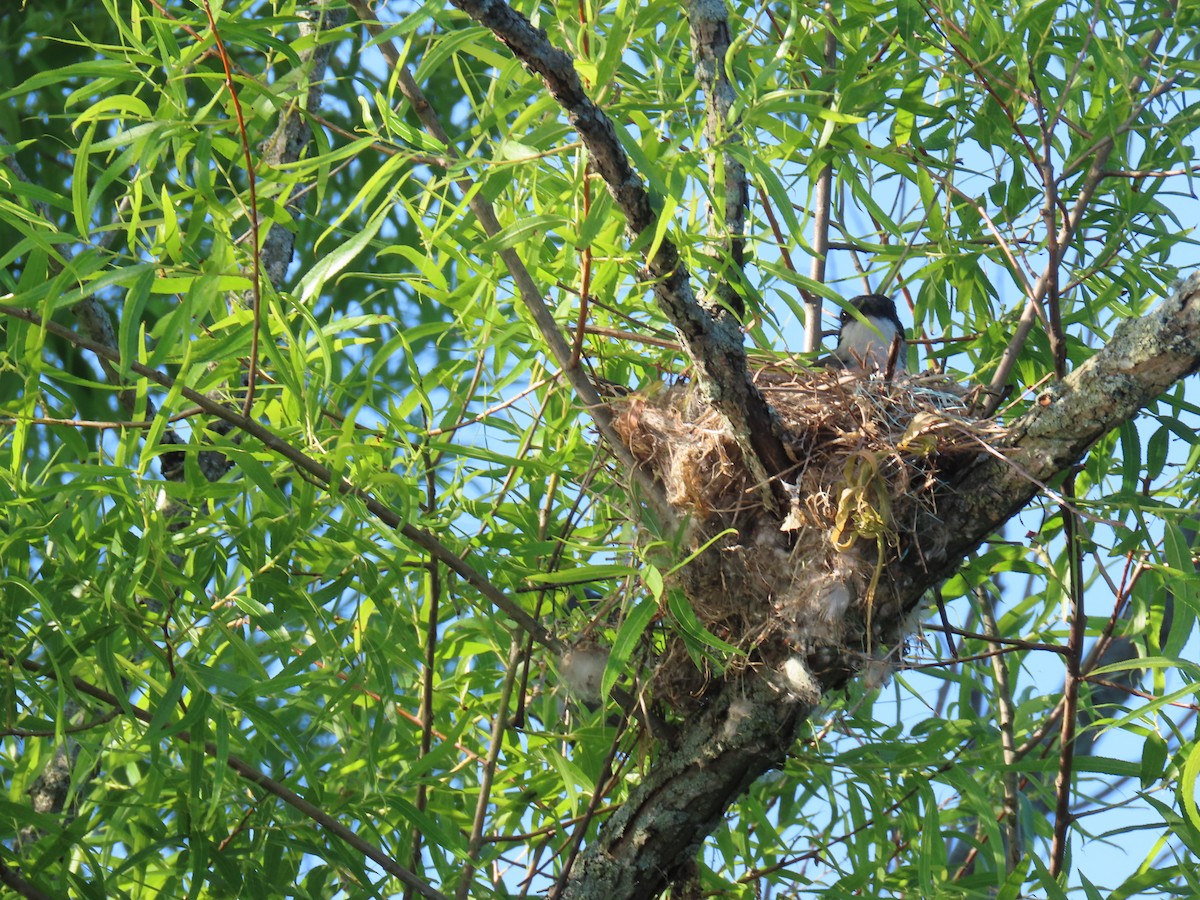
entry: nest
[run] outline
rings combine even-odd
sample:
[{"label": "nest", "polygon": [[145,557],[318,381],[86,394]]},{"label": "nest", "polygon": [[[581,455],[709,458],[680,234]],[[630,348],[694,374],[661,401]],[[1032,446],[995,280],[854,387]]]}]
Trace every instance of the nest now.
[{"label": "nest", "polygon": [[[725,421],[686,384],[650,396],[633,394],[616,402],[615,429],[634,457],[660,480],[669,503],[689,521],[688,542],[695,558],[679,572],[679,583],[700,623],[711,634],[741,651],[727,666],[770,665],[796,693],[811,693],[816,683],[795,666],[820,648],[857,646],[869,653],[876,639],[872,619],[890,599],[888,568],[939,549],[922,544],[920,537],[938,517],[938,499],[952,475],[982,451],[981,442],[998,429],[994,422],[972,418],[962,387],[941,375],[900,376],[893,380],[822,370],[787,371],[771,366],[754,376],[756,385],[779,416],[784,446],[793,464],[781,477],[783,491],[755,482]],[[659,695],[678,708],[694,704],[708,680],[698,671],[681,671],[692,660],[670,640],[655,675]]]}]

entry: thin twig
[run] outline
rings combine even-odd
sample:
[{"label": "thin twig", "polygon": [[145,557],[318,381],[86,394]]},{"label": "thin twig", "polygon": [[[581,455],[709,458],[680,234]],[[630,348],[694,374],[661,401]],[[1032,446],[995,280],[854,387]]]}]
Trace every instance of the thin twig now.
[{"label": "thin twig", "polygon": [[203,6],[211,29],[215,47],[224,68],[225,84],[230,96],[236,117],[239,139],[243,153],[249,197],[248,217],[252,251],[251,305],[252,321],[251,348],[245,387],[246,392],[242,408],[243,415],[249,416],[253,406],[257,376],[261,322],[261,253],[257,195],[257,178],[244,116],[238,91],[234,83],[232,65],[219,31],[209,0],[203,0]]},{"label": "thin twig", "polygon": [[75,725],[66,725],[60,729],[54,728],[44,729],[0,728],[0,737],[39,738],[54,738],[62,734],[74,734],[81,733],[108,723],[118,715],[117,711],[111,710],[97,718]]},{"label": "thin twig", "polygon": [[[1013,872],[1020,863],[1024,855],[1019,832],[1019,807],[1018,774],[1015,768],[1015,715],[1006,660],[997,654],[991,661],[995,686],[994,693],[1004,767],[1003,778],[1004,801],[1001,819],[1005,829],[1006,874]],[[996,599],[986,591],[981,589],[976,592],[985,632],[994,635],[1000,634],[992,608]]]},{"label": "thin twig", "polygon": [[[759,198],[773,235],[777,249],[784,265],[787,270],[796,273],[797,269],[791,257],[788,247],[788,242],[785,238],[783,232],[766,191],[759,191]],[[801,288],[801,294],[807,303],[811,292]]]},{"label": "thin twig", "polygon": [[587,333],[619,340],[630,341],[677,351],[681,350],[679,342],[673,340],[638,334],[621,330],[589,325],[586,329]]},{"label": "thin twig", "polygon": [[[830,224],[832,208],[832,186],[833,168],[831,162],[822,167],[816,182],[814,201],[814,234],[810,276],[815,283],[825,283],[829,243]],[[804,352],[818,352],[821,348],[821,331],[822,299],[819,294],[811,293],[805,296],[805,329]],[[837,40],[833,29],[832,14],[826,7],[826,16],[832,20],[827,23],[824,41],[824,75],[830,75],[836,62]]]},{"label": "thin twig", "polygon": [[[1056,797],[1055,818],[1049,870],[1051,877],[1058,878],[1063,869],[1066,855],[1067,832],[1071,823],[1070,802],[1073,783],[1075,740],[1083,648],[1086,632],[1086,622],[1080,537],[1078,519],[1069,508],[1063,508],[1064,537],[1069,563],[1069,579],[1067,590],[1071,606],[1071,619],[1068,645],[1071,652],[1066,655],[1066,669],[1061,726],[1059,764],[1055,785]],[[1063,494],[1073,498],[1075,480],[1073,472],[1064,483]]]},{"label": "thin twig", "polygon": [[[1082,681],[1120,691],[1132,696],[1149,701],[1187,710],[1191,712],[1200,712],[1200,705],[1168,700],[1161,696],[1144,691],[1127,684],[1123,684],[1096,676],[1084,675]],[[1188,692],[1192,692],[1189,687]]]},{"label": "thin twig", "polygon": [[976,442],[988,453],[1010,465],[1018,473],[1026,478],[1067,510],[1080,517],[1095,523],[1117,528],[1121,527],[1120,523],[1087,512],[1083,510],[1035,476],[1014,460],[995,449],[986,441],[981,438],[969,436]]},{"label": "thin twig", "polygon": [[[421,737],[417,755],[419,761],[431,752],[434,727],[433,699],[441,592],[441,568],[437,560],[430,558],[426,566],[426,602],[428,606],[427,621],[424,639],[424,654],[421,683],[420,704]],[[427,445],[422,445],[421,453],[425,470],[425,495],[422,506],[427,515],[437,509],[437,488],[436,465],[430,456]],[[410,855],[410,866],[415,872],[421,868],[422,850],[422,829],[414,824],[412,831],[412,847]],[[428,800],[428,785],[423,778],[418,786],[415,804],[419,814],[426,812]],[[413,891],[406,889],[405,900],[410,900]]]},{"label": "thin twig", "polygon": [[[537,380],[526,388],[510,398],[490,407],[469,420],[463,420],[444,428],[435,428],[428,431],[427,436],[432,437],[444,435],[455,431],[461,428],[477,424],[508,408],[533,392],[558,379],[560,372]],[[485,354],[480,354],[481,360],[485,358]]]},{"label": "thin twig", "polygon": [[508,713],[519,668],[518,664],[522,643],[514,637],[510,644],[510,650],[497,708],[491,724],[491,736],[488,753],[480,777],[479,792],[467,852],[467,858],[460,876],[456,893],[456,900],[468,900],[480,852],[484,843],[484,832],[495,770],[508,728]]},{"label": "thin twig", "polygon": [[927,624],[922,626],[923,630],[929,630],[956,635],[967,639],[978,640],[986,643],[1028,651],[1042,651],[1064,654],[1068,651],[1064,646],[1029,641],[1013,638],[1004,638],[992,633],[978,633],[953,627],[937,626]]}]

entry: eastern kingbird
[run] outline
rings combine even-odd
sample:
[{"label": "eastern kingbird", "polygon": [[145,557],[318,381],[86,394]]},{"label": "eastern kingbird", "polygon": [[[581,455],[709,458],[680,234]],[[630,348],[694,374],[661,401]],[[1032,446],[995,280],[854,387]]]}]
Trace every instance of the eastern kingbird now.
[{"label": "eastern kingbird", "polygon": [[861,314],[861,319],[848,309],[841,311],[837,348],[821,361],[826,367],[857,370],[864,372],[886,370],[893,342],[898,341],[894,372],[906,372],[905,331],[898,317],[894,302],[890,298],[877,294],[857,296],[848,303]]}]

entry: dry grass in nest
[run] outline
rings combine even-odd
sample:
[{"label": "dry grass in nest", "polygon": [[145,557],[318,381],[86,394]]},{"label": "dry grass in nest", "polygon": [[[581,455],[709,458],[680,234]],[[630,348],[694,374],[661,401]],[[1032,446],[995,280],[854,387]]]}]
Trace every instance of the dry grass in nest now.
[{"label": "dry grass in nest", "polygon": [[[745,657],[729,665],[766,664],[778,670],[819,645],[845,645],[851,637],[870,648],[872,611],[887,593],[889,565],[937,549],[921,545],[922,526],[937,517],[938,497],[947,477],[981,452],[980,442],[998,430],[994,422],[971,417],[962,387],[940,375],[901,376],[892,381],[821,369],[792,371],[772,367],[759,371],[754,382],[780,417],[785,448],[794,464],[782,477],[790,503],[786,511],[767,509],[761,485],[754,484],[723,418],[706,405],[691,386],[676,386],[653,396],[632,395],[617,402],[615,429],[636,459],[658,477],[672,506],[690,519],[692,549],[713,543],[682,571],[679,582],[700,622],[715,636],[745,652]],[[697,681],[672,669],[688,656],[670,647],[660,660],[659,688],[669,702],[687,708],[692,700],[674,688]]]}]

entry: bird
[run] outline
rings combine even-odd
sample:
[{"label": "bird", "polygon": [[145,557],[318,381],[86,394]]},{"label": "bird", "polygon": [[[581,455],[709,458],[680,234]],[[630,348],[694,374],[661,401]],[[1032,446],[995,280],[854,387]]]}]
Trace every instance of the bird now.
[{"label": "bird", "polygon": [[[875,293],[852,298],[848,304],[861,315],[857,316],[849,308],[841,311],[837,348],[829,355],[820,362],[828,368],[852,370],[865,373],[881,371],[888,373],[906,371],[905,330],[899,319],[894,301],[887,297]],[[892,368],[888,369],[894,343],[898,343]]]}]

